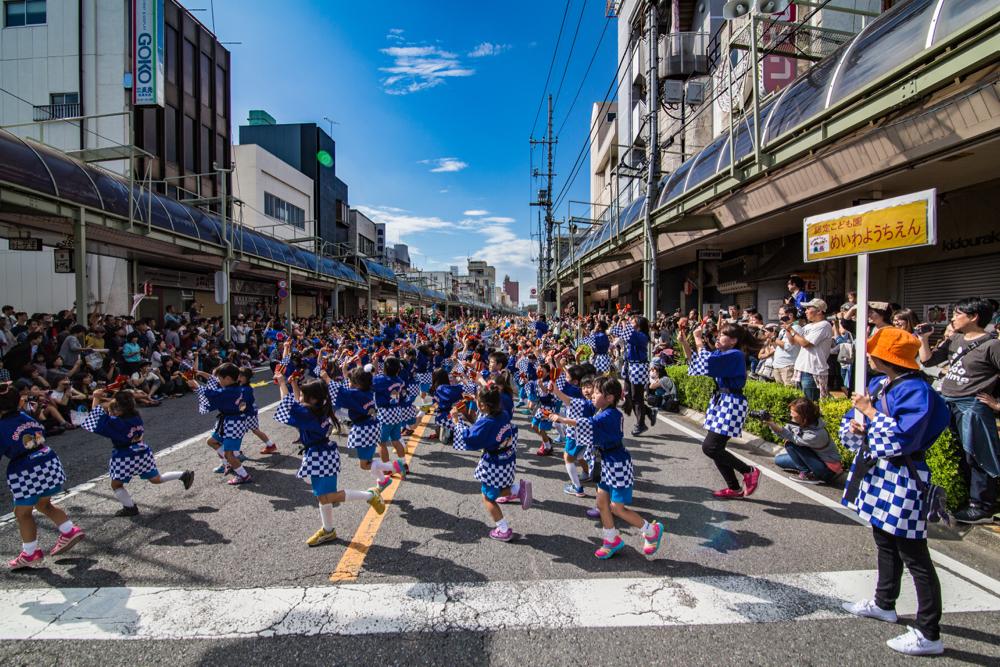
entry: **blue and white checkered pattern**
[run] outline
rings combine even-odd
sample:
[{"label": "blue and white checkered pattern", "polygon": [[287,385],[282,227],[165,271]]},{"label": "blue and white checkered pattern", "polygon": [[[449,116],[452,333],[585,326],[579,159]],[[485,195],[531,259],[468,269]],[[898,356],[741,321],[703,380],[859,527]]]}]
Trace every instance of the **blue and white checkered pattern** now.
[{"label": "blue and white checkered pattern", "polygon": [[595,354],[591,360],[591,362],[599,373],[608,373],[611,369],[611,363],[610,356],[606,354]]},{"label": "blue and white checkered pattern", "polygon": [[[575,420],[580,420],[583,416],[585,408],[589,402],[585,399],[579,398],[572,398],[565,411],[565,416],[569,419]],[[566,426],[566,436],[570,438],[576,439],[577,428]],[[579,440],[577,444],[583,444]]]},{"label": "blue and white checkered pattern", "polygon": [[610,460],[606,457],[602,457],[601,470],[601,483],[612,488],[625,488],[633,486],[634,482],[634,471],[631,457],[626,450],[624,458],[614,460]]},{"label": "blue and white checkered pattern", "polygon": [[432,372],[419,372],[415,374],[415,379],[418,385],[418,393],[419,391],[419,385],[428,385],[432,383]]},{"label": "blue and white checkered pattern", "polygon": [[[901,444],[896,437],[897,424],[891,417],[878,413],[867,426],[867,458],[877,458],[875,465],[869,469],[860,483],[858,496],[855,504],[842,498],[842,503],[872,525],[890,534],[909,539],[927,539],[926,520],[922,518],[922,499],[916,480],[912,479],[906,466],[896,466],[888,459],[900,454],[902,450]],[[842,444],[854,452],[865,445],[865,437],[851,432],[849,427],[853,417],[853,411],[849,411],[841,421],[840,435]],[[923,484],[930,484],[930,471],[924,461],[914,461],[914,466]],[[856,470],[852,463],[846,487],[851,487]]]},{"label": "blue and white checkered pattern", "polygon": [[371,420],[362,424],[353,424],[349,431],[346,448],[356,448],[373,447],[380,444],[380,424],[375,420]]},{"label": "blue and white checkered pattern", "polygon": [[54,455],[35,466],[15,473],[8,473],[7,479],[14,501],[35,496],[65,483],[66,477],[60,460]]},{"label": "blue and white checkered pattern", "polygon": [[493,457],[485,455],[481,458],[474,472],[473,477],[485,485],[503,489],[511,486],[515,480],[516,470],[516,456],[512,451],[509,455],[498,457]]},{"label": "blue and white checkered pattern", "polygon": [[451,430],[454,436],[452,445],[454,450],[465,451],[467,448],[464,438],[464,434],[470,425],[461,417],[456,417],[452,418],[450,415],[441,423]]},{"label": "blue and white checkered pattern", "polygon": [[197,391],[198,399],[198,409],[200,414],[209,414],[212,410],[207,400],[204,396],[204,391],[209,390],[216,390],[220,388],[220,386],[216,378],[213,376],[207,380],[205,384],[200,386]]},{"label": "blue and white checkered pattern", "polygon": [[392,426],[404,423],[406,419],[404,415],[404,408],[400,406],[394,406],[386,408],[377,408],[377,416],[379,423]]},{"label": "blue and white checkered pattern", "polygon": [[290,393],[283,397],[276,409],[272,419],[280,423],[288,424],[291,417],[291,411],[296,402],[294,397]]},{"label": "blue and white checkered pattern", "polygon": [[125,449],[115,449],[109,462],[108,472],[111,479],[124,482],[135,476],[141,476],[157,469],[156,462],[151,449],[143,442]]},{"label": "blue and white checkered pattern", "polygon": [[707,375],[708,371],[708,360],[711,354],[708,350],[698,350],[688,361],[688,375],[692,376]]},{"label": "blue and white checkered pattern", "polygon": [[247,426],[248,431],[258,430],[260,427],[258,414],[255,412],[246,416]]},{"label": "blue and white checkered pattern", "polygon": [[634,385],[641,385],[645,386],[649,384],[649,362],[644,362],[625,361],[626,378]]},{"label": "blue and white checkered pattern", "polygon": [[299,478],[314,477],[312,476],[326,477],[338,475],[340,471],[340,456],[336,445],[328,447],[313,449],[307,449],[296,475]]},{"label": "blue and white checkered pattern", "polygon": [[89,412],[84,420],[80,425],[81,428],[89,432],[95,432],[98,427],[100,419],[103,415],[107,414],[100,406],[96,406]]},{"label": "blue and white checkered pattern", "polygon": [[706,430],[724,436],[737,437],[741,435],[744,422],[747,417],[749,406],[747,398],[741,395],[720,392],[716,392],[710,400],[703,426]]}]

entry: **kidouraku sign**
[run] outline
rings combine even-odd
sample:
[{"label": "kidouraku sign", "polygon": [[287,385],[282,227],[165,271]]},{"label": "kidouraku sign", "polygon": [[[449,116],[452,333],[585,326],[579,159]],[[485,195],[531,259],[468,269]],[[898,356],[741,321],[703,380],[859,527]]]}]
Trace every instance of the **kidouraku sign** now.
[{"label": "kidouraku sign", "polygon": [[936,244],[936,191],[932,189],[809,217],[804,220],[803,248],[804,260],[810,262]]},{"label": "kidouraku sign", "polygon": [[164,0],[132,0],[132,70],[133,74],[132,89],[132,103],[137,106],[164,106],[164,56],[163,52],[164,30]]}]

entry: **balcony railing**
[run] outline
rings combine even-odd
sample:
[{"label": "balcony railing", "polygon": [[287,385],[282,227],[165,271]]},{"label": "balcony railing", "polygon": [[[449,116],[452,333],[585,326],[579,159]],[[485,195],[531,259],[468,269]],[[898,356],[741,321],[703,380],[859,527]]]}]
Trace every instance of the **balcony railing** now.
[{"label": "balcony railing", "polygon": [[81,103],[70,103],[68,104],[55,104],[34,106],[33,121],[47,121],[64,118],[73,118],[81,116]]}]

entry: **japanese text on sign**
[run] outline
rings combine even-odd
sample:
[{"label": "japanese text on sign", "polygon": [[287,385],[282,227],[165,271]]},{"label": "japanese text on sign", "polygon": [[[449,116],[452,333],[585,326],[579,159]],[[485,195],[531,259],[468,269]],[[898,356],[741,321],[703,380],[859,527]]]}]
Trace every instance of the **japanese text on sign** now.
[{"label": "japanese text on sign", "polygon": [[923,192],[807,218],[804,225],[804,259],[808,262],[935,244],[936,233],[934,209],[935,191],[931,190]]}]

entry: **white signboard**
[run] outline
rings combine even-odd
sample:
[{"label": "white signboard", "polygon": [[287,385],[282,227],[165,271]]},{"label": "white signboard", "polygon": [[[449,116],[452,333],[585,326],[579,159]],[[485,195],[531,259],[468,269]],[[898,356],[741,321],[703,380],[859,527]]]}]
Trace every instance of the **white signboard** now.
[{"label": "white signboard", "polygon": [[164,102],[164,4],[163,0],[132,0],[133,39],[132,48],[132,101],[135,106],[163,106]]}]

